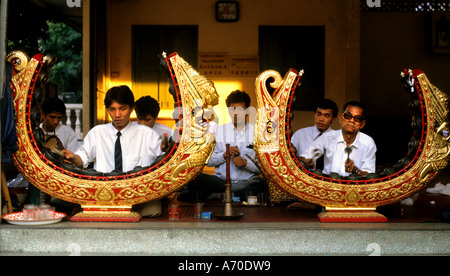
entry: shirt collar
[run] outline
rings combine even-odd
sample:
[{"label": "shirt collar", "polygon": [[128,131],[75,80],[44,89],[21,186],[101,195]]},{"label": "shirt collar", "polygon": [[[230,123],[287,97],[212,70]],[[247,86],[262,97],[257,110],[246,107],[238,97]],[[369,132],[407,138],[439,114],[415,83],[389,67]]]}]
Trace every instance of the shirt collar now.
[{"label": "shirt collar", "polygon": [[[126,127],[121,130],[120,129],[121,135],[122,136],[126,135],[126,134],[130,129],[132,124],[131,120]],[[115,135],[116,135],[118,131],[112,124],[111,122],[110,124],[111,128]]]},{"label": "shirt collar", "polygon": [[312,132],[313,130],[313,138],[315,139],[320,135],[320,131],[318,130],[317,126],[314,126]]},{"label": "shirt collar", "polygon": [[240,133],[245,132],[248,128],[249,123],[246,123],[244,127],[239,131],[235,128],[233,123],[230,123],[232,128],[233,129],[235,133]]},{"label": "shirt collar", "polygon": [[[351,143],[350,147],[358,148],[359,146],[359,142],[360,132],[358,132],[356,137],[352,144]],[[344,143],[345,145],[346,141],[345,143],[342,132],[342,130],[343,129],[339,130],[339,134],[337,138],[337,143]]]},{"label": "shirt collar", "polygon": [[315,140],[322,134],[324,134],[330,131],[332,131],[331,127],[330,127],[325,131],[322,133],[318,130],[317,126],[314,126],[313,129],[313,140]]},{"label": "shirt collar", "polygon": [[[60,122],[55,129],[56,130],[50,131],[51,134],[51,132],[55,132],[56,134],[56,131],[60,128],[62,124]],[[39,127],[43,130],[45,134],[48,134],[49,132],[46,132],[44,128],[43,123],[41,123]]]}]

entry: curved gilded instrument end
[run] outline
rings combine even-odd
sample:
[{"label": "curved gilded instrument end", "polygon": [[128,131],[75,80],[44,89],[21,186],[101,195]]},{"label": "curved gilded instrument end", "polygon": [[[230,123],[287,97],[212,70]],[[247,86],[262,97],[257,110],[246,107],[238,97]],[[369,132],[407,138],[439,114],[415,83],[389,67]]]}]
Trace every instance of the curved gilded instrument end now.
[{"label": "curved gilded instrument end", "polygon": [[298,72],[294,69],[290,69],[283,79],[279,73],[273,70],[266,70],[257,77],[255,85],[255,90],[258,108],[257,113],[257,119],[254,138],[254,146],[260,152],[276,152],[280,150],[280,144],[285,144],[285,140],[286,122],[286,117],[288,114],[288,108],[292,99],[293,94],[304,71]]}]

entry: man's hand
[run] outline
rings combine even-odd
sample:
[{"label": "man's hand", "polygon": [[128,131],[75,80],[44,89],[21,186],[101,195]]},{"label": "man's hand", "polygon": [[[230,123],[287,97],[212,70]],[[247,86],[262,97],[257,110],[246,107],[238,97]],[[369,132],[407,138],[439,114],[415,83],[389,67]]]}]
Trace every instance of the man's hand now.
[{"label": "man's hand", "polygon": [[160,147],[162,152],[164,152],[168,151],[168,150],[170,146],[168,138],[168,134],[166,133],[165,133],[162,140],[161,145]]},{"label": "man's hand", "polygon": [[247,160],[239,156],[235,156],[237,157],[233,157],[233,163],[234,163],[236,167],[246,167],[247,163]]},{"label": "man's hand", "polygon": [[307,159],[303,157],[300,157],[299,159],[304,162],[306,163],[308,169],[313,169],[315,168],[315,164],[313,160],[314,159]]},{"label": "man's hand", "polygon": [[351,173],[353,173],[355,171],[356,167],[354,163],[351,159],[346,159],[345,164],[345,171]]},{"label": "man's hand", "polygon": [[[231,157],[235,157],[240,155],[240,152],[238,147],[231,147],[230,145],[230,155]],[[226,159],[226,152],[224,152],[223,155],[224,159]]]},{"label": "man's hand", "polygon": [[74,160],[75,155],[74,153],[68,150],[65,150],[65,149],[61,151],[64,155],[64,161],[70,163],[72,163],[73,158]]},{"label": "man's hand", "polygon": [[354,173],[358,175],[359,176],[364,176],[368,174],[368,172],[359,170],[355,165],[353,161],[352,160],[348,158],[345,163],[345,171],[350,173]]},{"label": "man's hand", "polygon": [[65,155],[65,158],[63,160],[64,162],[71,163],[80,168],[83,166],[83,163],[81,159],[78,155],[76,155],[72,152],[68,150],[64,150],[60,151]]}]

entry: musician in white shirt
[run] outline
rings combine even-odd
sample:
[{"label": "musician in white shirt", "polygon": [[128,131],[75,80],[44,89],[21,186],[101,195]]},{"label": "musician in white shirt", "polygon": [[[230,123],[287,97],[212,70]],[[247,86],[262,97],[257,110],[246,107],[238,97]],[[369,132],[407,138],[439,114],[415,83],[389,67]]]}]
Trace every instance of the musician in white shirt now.
[{"label": "musician in white shirt", "polygon": [[223,193],[225,190],[226,174],[226,144],[230,144],[230,179],[232,183],[231,191],[237,196],[240,197],[241,201],[245,201],[248,192],[264,192],[268,189],[265,180],[261,178],[259,169],[247,155],[256,161],[256,155],[253,149],[253,141],[254,125],[248,123],[248,109],[250,106],[250,96],[245,92],[235,90],[227,97],[226,102],[232,122],[221,125],[217,128],[216,139],[216,145],[207,166],[216,168],[214,175],[201,174],[200,176],[188,185],[189,192],[180,196],[180,201],[191,201],[195,191],[200,191],[202,196],[202,200],[206,200],[211,193]]},{"label": "musician in white shirt", "polygon": [[137,122],[138,124],[147,126],[151,128],[163,138],[167,133],[167,137],[172,137],[172,129],[169,127],[156,121],[158,117],[160,111],[160,107],[158,101],[150,96],[144,96],[136,101],[135,105],[135,109],[137,117]]},{"label": "musician in white shirt", "polygon": [[301,156],[315,140],[323,134],[334,131],[331,127],[331,125],[337,117],[338,113],[338,108],[335,102],[331,100],[327,99],[322,99],[318,104],[314,112],[314,126],[303,128],[295,132],[290,141],[297,151],[297,156]]},{"label": "musician in white shirt", "polygon": [[323,135],[313,142],[306,152],[302,154],[302,156],[310,168],[314,168],[314,162],[319,156],[324,155],[324,168],[323,173],[328,174],[333,173],[337,173],[342,176],[347,176],[353,173],[359,176],[364,176],[370,173],[374,173],[376,168],[376,146],[374,140],[369,136],[359,131],[365,126],[367,114],[366,108],[360,102],[352,101],[344,105],[344,112],[338,117],[342,128],[338,131],[328,133]]},{"label": "musician in white shirt", "polygon": [[150,128],[136,124],[130,124],[130,116],[134,107],[134,97],[132,91],[126,86],[112,87],[106,94],[104,102],[112,121],[111,123],[97,126],[90,130],[84,140],[83,144],[75,153],[68,151],[64,151],[67,160],[79,167],[86,167],[90,162],[94,162],[94,169],[101,172],[108,173],[118,169],[115,166],[115,146],[118,132],[120,132],[120,141],[122,156],[122,167],[121,171],[126,172],[132,170],[138,166],[145,167],[151,165],[157,156],[161,155],[161,139],[159,135]]},{"label": "musician in white shirt", "polygon": [[66,111],[66,107],[62,100],[56,97],[51,97],[46,99],[45,99],[41,106],[41,117],[43,122],[40,125],[40,127],[44,132],[47,138],[54,135],[60,140],[64,148],[69,150],[74,151],[78,149],[80,145],[76,137],[74,130],[69,126],[61,124],[62,119]]},{"label": "musician in white shirt", "polygon": [[[44,131],[46,141],[53,136],[56,136],[61,143],[62,148],[58,147],[57,149],[60,150],[63,148],[72,151],[74,151],[78,149],[80,145],[76,137],[74,130],[69,126],[61,124],[62,119],[66,111],[66,107],[63,101],[56,97],[49,97],[44,100],[40,107],[42,123],[40,124],[40,128]],[[33,185],[28,185],[29,199],[32,203],[40,204],[43,199],[47,201],[47,196],[43,196],[44,193],[40,191]]]}]

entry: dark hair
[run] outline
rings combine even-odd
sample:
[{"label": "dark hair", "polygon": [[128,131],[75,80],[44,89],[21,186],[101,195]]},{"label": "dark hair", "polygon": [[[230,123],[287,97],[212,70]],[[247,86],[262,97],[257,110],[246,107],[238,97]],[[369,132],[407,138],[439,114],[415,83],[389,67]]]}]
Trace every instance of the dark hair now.
[{"label": "dark hair", "polygon": [[343,108],[343,112],[345,112],[346,111],[348,106],[358,107],[359,108],[363,109],[363,111],[362,115],[364,120],[366,120],[368,116],[368,114],[366,106],[360,102],[356,101],[351,101],[344,104]]},{"label": "dark hair", "polygon": [[57,97],[51,97],[46,99],[45,99],[41,106],[41,108],[42,112],[46,115],[53,112],[60,112],[63,116],[66,112],[66,107],[62,100]]},{"label": "dark hair", "polygon": [[135,102],[135,110],[137,117],[141,119],[147,116],[147,115],[151,115],[155,120],[157,118],[160,111],[160,107],[158,101],[150,96],[143,96]]},{"label": "dark hair", "polygon": [[315,112],[316,112],[318,108],[325,109],[323,110],[331,109],[332,111],[333,118],[337,117],[338,113],[338,108],[337,104],[333,101],[329,99],[322,99],[316,106]]},{"label": "dark hair", "polygon": [[236,90],[232,92],[231,92],[226,99],[226,103],[227,107],[230,107],[231,104],[236,103],[244,102],[247,109],[250,105],[251,100],[249,96],[245,91]]},{"label": "dark hair", "polygon": [[115,101],[123,105],[129,105],[131,109],[132,108],[134,107],[134,96],[131,90],[128,86],[119,86],[110,88],[107,92],[104,101],[106,108],[110,107],[113,101]]}]

